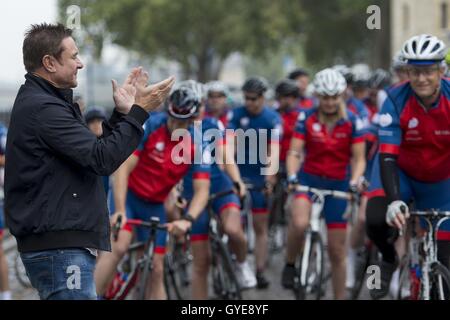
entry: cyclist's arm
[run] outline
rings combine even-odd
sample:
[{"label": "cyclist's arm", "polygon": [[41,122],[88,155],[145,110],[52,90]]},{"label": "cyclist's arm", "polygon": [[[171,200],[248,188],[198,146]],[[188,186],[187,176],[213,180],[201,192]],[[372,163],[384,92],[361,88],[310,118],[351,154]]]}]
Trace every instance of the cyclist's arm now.
[{"label": "cyclist's arm", "polygon": [[194,179],[193,184],[194,194],[189,206],[187,213],[195,219],[197,219],[200,215],[207,205],[209,197],[210,179]]},{"label": "cyclist's arm", "polygon": [[303,152],[305,144],[305,140],[294,137],[293,137],[291,141],[290,147],[287,155],[286,164],[287,176],[289,177],[297,174],[299,171],[301,167],[303,160]]},{"label": "cyclist's arm", "polygon": [[221,146],[224,154],[224,168],[225,172],[229,175],[232,180],[236,182],[241,181],[241,177],[239,169],[235,161],[234,156],[234,148],[232,143],[228,143]]},{"label": "cyclist's arm", "polygon": [[131,172],[133,171],[137,164],[139,159],[137,156],[133,154],[125,161],[113,175],[113,191],[115,208],[116,212],[120,212],[125,213],[125,208],[126,198],[128,187],[128,178]]},{"label": "cyclist's arm", "polygon": [[401,199],[400,190],[400,182],[397,162],[402,136],[402,132],[400,126],[399,114],[394,105],[391,99],[387,99],[383,105],[383,107],[380,113],[380,121],[381,127],[379,131],[380,145],[380,167],[382,184],[387,198],[391,202]]},{"label": "cyclist's arm", "polygon": [[366,167],[365,152],[365,144],[366,143],[362,142],[360,143],[356,143],[352,145],[352,171],[351,180],[350,184],[354,184],[356,185],[359,180],[361,176],[363,176]]}]

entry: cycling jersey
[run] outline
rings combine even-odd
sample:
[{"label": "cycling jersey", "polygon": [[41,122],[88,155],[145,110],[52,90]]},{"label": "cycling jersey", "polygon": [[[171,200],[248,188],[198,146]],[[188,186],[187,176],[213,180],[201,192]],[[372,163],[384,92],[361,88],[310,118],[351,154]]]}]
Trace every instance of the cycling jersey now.
[{"label": "cycling jersey", "polygon": [[298,108],[304,109],[308,109],[313,108],[316,104],[314,98],[310,97],[300,97],[299,99]]},{"label": "cycling jersey", "polygon": [[[207,116],[201,122],[197,120],[191,130],[192,135],[196,132],[201,135],[203,147],[202,149],[204,161],[206,158],[215,157],[215,146],[224,143],[224,138],[225,130],[221,121]],[[216,193],[233,189],[233,183],[227,174],[217,165],[216,161],[212,160],[210,166],[211,177],[210,192],[211,195]],[[204,241],[208,239],[209,221],[209,217],[208,213],[205,209],[197,220],[193,223],[191,234],[191,241]],[[212,207],[215,213],[220,215],[225,210],[231,207],[240,208],[240,202],[237,194],[232,194],[218,198],[212,202]],[[202,171],[192,167],[183,180],[183,197],[191,202],[193,195],[193,181],[201,175]],[[220,134],[214,136],[208,133],[211,129]]]},{"label": "cycling jersey", "polygon": [[229,109],[227,108],[224,110],[218,118],[212,115],[208,110],[208,108],[206,108],[205,115],[205,117],[211,118],[215,118],[220,121],[221,121],[225,128],[226,126],[227,128],[230,118],[231,114]]},{"label": "cycling jersey", "polygon": [[290,147],[290,143],[295,129],[296,124],[299,119],[300,113],[306,109],[300,109],[300,108],[296,107],[285,111],[278,110],[282,119],[283,127],[283,133],[282,138],[280,144],[280,162],[284,163],[287,157],[287,153]]},{"label": "cycling jersey", "polygon": [[[446,211],[450,211],[450,197],[448,196],[450,193],[450,178],[435,182],[425,182],[416,180],[401,169],[399,169],[400,194],[401,200],[408,204],[413,200],[414,200],[415,209],[420,210],[436,209]],[[370,180],[370,186],[367,195],[369,199],[377,197],[386,197],[381,180],[379,154],[377,154],[375,158],[372,173]],[[450,221],[446,220],[441,226],[438,232],[438,240],[445,240],[450,241]]]},{"label": "cycling jersey", "polygon": [[[282,128],[281,119],[278,113],[268,107],[264,107],[262,111],[257,115],[253,115],[248,112],[245,107],[233,109],[228,128],[235,131],[235,135],[239,135],[239,131],[250,137],[255,137],[256,139],[249,143],[247,139],[238,139],[236,148],[237,152],[237,161],[242,177],[260,186],[264,184],[265,178],[261,171],[262,168],[266,167],[268,146],[270,144],[279,144],[282,134]],[[242,146],[245,142],[245,147]]]},{"label": "cycling jersey", "polygon": [[347,107],[355,116],[358,122],[361,121],[360,125],[364,135],[368,134],[367,133],[367,130],[370,124],[370,113],[368,107],[360,100],[353,97],[352,97],[347,100]]},{"label": "cycling jersey", "polygon": [[432,183],[450,179],[450,82],[446,78],[441,80],[441,95],[432,108],[427,111],[420,103],[409,82],[398,85],[388,91],[389,97],[384,104],[379,119],[379,125],[380,153],[398,155],[398,166],[409,176],[418,181]]},{"label": "cycling jersey", "polygon": [[[160,113],[150,117],[145,124],[145,130],[143,138],[134,155],[140,158],[135,168],[130,174],[128,188],[141,198],[147,201],[156,202],[160,203],[164,202],[171,190],[182,178],[188,171],[191,165],[194,161],[194,153],[195,149],[190,134],[185,135],[181,141],[172,141],[170,132],[167,127],[168,114],[164,113]],[[187,150],[186,154],[174,151],[175,146],[180,149]],[[172,153],[174,153],[174,159],[172,159]],[[177,165],[175,162],[181,162]]]},{"label": "cycling jersey", "polygon": [[353,144],[364,143],[364,137],[361,131],[361,123],[357,123],[356,117],[348,110],[348,119],[340,119],[334,127],[332,132],[328,132],[326,126],[320,123],[318,119],[318,110],[310,110],[312,111],[300,113],[300,120],[297,125],[293,138],[299,139],[305,141],[305,159],[303,165],[303,169],[306,173],[319,176],[324,178],[341,180],[349,178],[350,170],[351,148]]}]

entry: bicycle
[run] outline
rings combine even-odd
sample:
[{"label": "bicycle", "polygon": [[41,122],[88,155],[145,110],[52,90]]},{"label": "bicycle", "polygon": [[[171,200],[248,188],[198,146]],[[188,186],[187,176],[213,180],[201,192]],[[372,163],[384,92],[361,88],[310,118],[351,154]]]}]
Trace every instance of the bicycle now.
[{"label": "bicycle", "polygon": [[[397,296],[398,300],[450,300],[450,271],[442,264],[437,260],[437,233],[440,226],[444,221],[450,219],[450,211],[442,211],[431,209],[427,211],[410,211],[411,220],[410,227],[411,238],[408,245],[408,253],[403,257],[400,265],[399,288]],[[427,225],[427,230],[423,236],[419,235],[416,229],[416,218],[424,218]]]},{"label": "bicycle", "polygon": [[283,248],[286,242],[286,238],[285,237],[286,233],[287,221],[287,206],[286,206],[288,194],[286,192],[286,180],[280,173],[279,180],[273,190],[273,199],[272,204],[270,208],[269,227],[269,249],[271,253],[276,253],[280,252]]},{"label": "bicycle", "polygon": [[190,252],[188,245],[190,241],[187,238],[183,243],[179,243],[174,237],[171,237],[168,245],[168,249],[164,258],[164,283],[168,299],[171,300],[177,299],[178,300],[185,300],[185,293],[183,289],[189,286],[190,280],[187,269],[193,258]]},{"label": "bicycle", "polygon": [[232,190],[211,194],[207,206],[207,210],[209,217],[209,237],[212,255],[212,279],[214,292],[219,297],[226,300],[241,300],[242,298],[241,288],[236,275],[232,257],[228,245],[228,238],[221,233],[220,222],[215,213],[212,206],[213,201],[219,198],[236,192]]},{"label": "bicycle", "polygon": [[346,192],[331,190],[324,190],[313,188],[306,186],[296,186],[294,191],[301,192],[313,192],[311,214],[308,228],[305,234],[305,239],[303,253],[300,255],[295,264],[296,272],[294,279],[294,287],[295,299],[300,300],[313,299],[320,300],[324,292],[323,286],[325,282],[330,276],[324,277],[325,248],[323,239],[321,234],[325,224],[323,214],[323,209],[325,202],[325,197],[330,196],[351,201],[352,195]]},{"label": "bicycle", "polygon": [[[130,245],[127,256],[119,266],[115,278],[107,290],[105,295],[105,299],[110,300],[125,300],[133,289],[136,289],[138,300],[145,300],[146,289],[152,266],[155,244],[157,230],[167,230],[167,227],[159,224],[160,220],[156,217],[152,217],[149,222],[131,219],[127,220],[127,224],[137,227],[141,227],[149,229],[150,236],[146,242],[137,242]],[[117,235],[121,225],[121,219],[119,218],[117,223],[113,227],[113,234],[114,240],[117,240]],[[137,255],[137,251],[143,249],[144,255],[137,260],[132,258]]]}]

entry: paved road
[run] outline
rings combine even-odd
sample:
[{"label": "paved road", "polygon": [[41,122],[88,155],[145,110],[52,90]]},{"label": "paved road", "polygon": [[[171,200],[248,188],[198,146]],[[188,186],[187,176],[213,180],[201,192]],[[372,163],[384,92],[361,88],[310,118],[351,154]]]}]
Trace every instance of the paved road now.
[{"label": "paved road", "polygon": [[[268,266],[267,275],[271,282],[270,288],[263,290],[251,289],[244,292],[244,299],[253,300],[290,300],[294,299],[292,291],[283,289],[280,282],[281,280],[281,274],[284,263],[284,254],[281,252],[272,254]],[[11,236],[6,238],[4,245],[7,251],[7,256],[10,272],[9,277],[14,299],[23,300],[34,300],[39,298],[35,290],[30,288],[24,288],[17,280],[14,270],[14,260],[16,256],[15,243],[14,239]],[[326,287],[326,292],[323,299],[333,299],[330,281],[328,281]],[[370,297],[367,289],[363,289],[360,298],[365,300],[370,299]],[[253,256],[250,254],[250,262],[253,263]]]}]

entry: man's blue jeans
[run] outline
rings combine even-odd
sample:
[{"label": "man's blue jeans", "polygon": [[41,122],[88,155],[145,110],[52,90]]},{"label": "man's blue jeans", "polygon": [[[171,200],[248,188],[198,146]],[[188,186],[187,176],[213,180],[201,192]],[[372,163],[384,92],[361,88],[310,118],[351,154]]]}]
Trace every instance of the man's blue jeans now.
[{"label": "man's blue jeans", "polygon": [[38,290],[41,300],[93,300],[97,299],[94,278],[94,273],[96,257],[90,253],[87,249],[81,248],[70,248],[68,249],[62,249],[42,251],[35,252],[21,253],[21,258],[25,267],[28,276],[34,288]]}]

